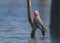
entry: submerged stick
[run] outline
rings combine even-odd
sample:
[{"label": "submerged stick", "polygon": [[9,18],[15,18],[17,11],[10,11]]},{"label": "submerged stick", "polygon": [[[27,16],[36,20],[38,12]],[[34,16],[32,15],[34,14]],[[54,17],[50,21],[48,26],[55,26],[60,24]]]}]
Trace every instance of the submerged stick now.
[{"label": "submerged stick", "polygon": [[31,25],[32,29],[31,34],[31,38],[35,38],[35,30],[33,29],[35,29],[32,16],[32,11],[31,0],[27,0],[27,5],[28,15],[28,19]]}]

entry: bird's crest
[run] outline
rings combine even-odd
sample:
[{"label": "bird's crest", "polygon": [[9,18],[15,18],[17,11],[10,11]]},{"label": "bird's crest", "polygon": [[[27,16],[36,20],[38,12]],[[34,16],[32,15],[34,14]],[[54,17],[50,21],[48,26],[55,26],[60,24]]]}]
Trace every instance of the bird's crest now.
[{"label": "bird's crest", "polygon": [[39,12],[36,10],[35,9],[34,14],[35,18],[36,16],[40,16]]}]

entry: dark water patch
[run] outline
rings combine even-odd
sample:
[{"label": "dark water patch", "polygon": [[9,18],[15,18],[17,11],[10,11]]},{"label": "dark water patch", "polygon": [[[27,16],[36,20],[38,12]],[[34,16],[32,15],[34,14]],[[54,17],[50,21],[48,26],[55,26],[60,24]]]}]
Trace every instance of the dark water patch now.
[{"label": "dark water patch", "polygon": [[0,18],[0,21],[4,21],[4,19],[2,18]]},{"label": "dark water patch", "polygon": [[3,41],[7,38],[4,36],[0,36],[0,41],[2,41],[3,39]]}]

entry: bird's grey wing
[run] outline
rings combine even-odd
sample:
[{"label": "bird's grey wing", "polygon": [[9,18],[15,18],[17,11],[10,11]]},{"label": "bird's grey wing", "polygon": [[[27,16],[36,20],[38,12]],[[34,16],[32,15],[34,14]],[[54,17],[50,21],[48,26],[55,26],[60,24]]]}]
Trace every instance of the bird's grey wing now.
[{"label": "bird's grey wing", "polygon": [[36,20],[39,22],[37,24],[41,30],[47,31],[47,30],[43,24],[42,20],[40,19]]}]

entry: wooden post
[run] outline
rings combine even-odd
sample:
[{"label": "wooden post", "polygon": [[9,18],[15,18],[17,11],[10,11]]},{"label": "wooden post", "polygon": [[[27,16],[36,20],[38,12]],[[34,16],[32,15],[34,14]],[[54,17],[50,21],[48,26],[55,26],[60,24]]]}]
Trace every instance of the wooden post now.
[{"label": "wooden post", "polygon": [[51,32],[51,39],[52,43],[60,43],[60,0],[52,0],[52,4],[51,13],[51,21],[50,25],[51,24],[50,26],[51,30],[50,28]]}]

